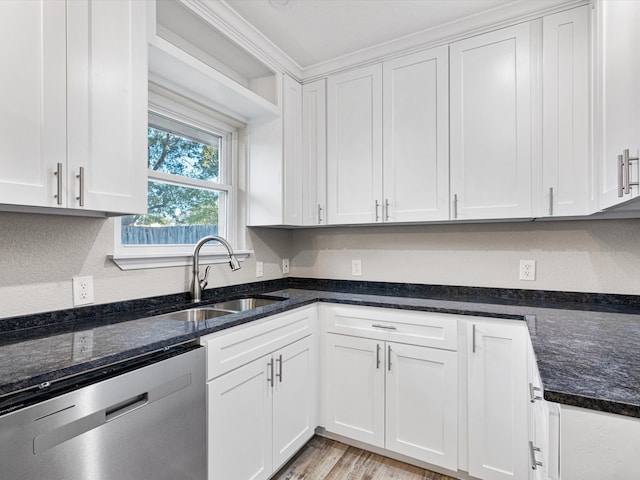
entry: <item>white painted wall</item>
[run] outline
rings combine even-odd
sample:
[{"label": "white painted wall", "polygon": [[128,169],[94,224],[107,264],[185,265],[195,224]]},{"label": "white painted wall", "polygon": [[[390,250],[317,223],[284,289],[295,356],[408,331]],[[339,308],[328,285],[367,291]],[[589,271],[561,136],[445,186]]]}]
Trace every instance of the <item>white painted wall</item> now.
[{"label": "white painted wall", "polygon": [[625,480],[640,478],[640,470],[637,463],[637,456],[640,449],[640,419],[568,406],[561,405],[561,476],[563,480],[584,480],[588,479]]},{"label": "white painted wall", "polygon": [[[350,228],[332,228],[294,231],[292,238],[292,276],[418,283],[627,294],[640,294],[640,220],[608,220],[604,221],[571,221],[411,226],[381,226]],[[519,259],[537,260],[537,276],[535,282],[518,281]],[[362,259],[362,277],[351,277],[351,259]]]}]

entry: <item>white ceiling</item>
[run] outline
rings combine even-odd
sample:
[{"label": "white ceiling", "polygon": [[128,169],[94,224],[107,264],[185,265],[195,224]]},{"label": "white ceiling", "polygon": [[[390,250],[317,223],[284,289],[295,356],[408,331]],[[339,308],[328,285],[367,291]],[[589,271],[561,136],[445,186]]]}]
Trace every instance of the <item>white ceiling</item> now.
[{"label": "white ceiling", "polygon": [[522,0],[233,0],[226,0],[227,4],[304,69],[364,49],[419,32],[511,3],[518,3]]}]

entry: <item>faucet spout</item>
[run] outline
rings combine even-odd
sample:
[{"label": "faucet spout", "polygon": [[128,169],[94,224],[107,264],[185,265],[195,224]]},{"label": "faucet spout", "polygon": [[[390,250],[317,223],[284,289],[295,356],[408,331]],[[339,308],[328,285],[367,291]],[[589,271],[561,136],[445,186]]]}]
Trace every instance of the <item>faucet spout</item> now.
[{"label": "faucet spout", "polygon": [[209,267],[207,267],[204,277],[201,280],[199,270],[199,257],[201,248],[207,243],[213,241],[220,243],[225,247],[229,256],[229,265],[232,271],[235,271],[241,268],[240,264],[234,253],[232,248],[228,241],[221,237],[212,235],[201,238],[197,243],[194,248],[192,256],[192,272],[191,295],[193,302],[201,302],[202,292],[206,287],[208,283],[207,279],[209,271]]}]

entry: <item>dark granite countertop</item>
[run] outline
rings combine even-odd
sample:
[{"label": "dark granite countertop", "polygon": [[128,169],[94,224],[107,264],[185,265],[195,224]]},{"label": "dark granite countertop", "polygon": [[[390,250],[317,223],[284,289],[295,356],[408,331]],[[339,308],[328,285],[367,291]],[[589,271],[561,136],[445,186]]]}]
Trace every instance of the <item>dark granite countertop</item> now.
[{"label": "dark granite countertop", "polygon": [[[164,309],[181,309],[190,306],[187,294],[182,294],[5,319],[0,319],[0,397],[5,395],[159,349],[194,340],[201,336],[319,301],[494,317],[527,322],[543,385],[545,398],[555,402],[640,418],[640,301],[635,297],[556,294],[528,293],[498,289],[474,289],[467,287],[436,287],[412,285],[301,279],[284,279],[206,291],[203,304],[235,296],[264,294],[285,296],[287,300],[243,313],[232,314],[196,324],[149,316],[149,312]],[[74,334],[90,330],[93,337],[92,355],[74,357]]]}]

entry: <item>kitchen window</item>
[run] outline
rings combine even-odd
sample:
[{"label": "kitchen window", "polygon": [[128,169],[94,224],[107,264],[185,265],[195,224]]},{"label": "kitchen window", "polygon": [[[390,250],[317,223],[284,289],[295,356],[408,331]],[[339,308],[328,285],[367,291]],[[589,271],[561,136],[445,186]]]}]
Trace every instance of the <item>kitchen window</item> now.
[{"label": "kitchen window", "polygon": [[[199,239],[207,235],[218,235],[225,238],[236,248],[236,188],[235,184],[237,132],[235,126],[229,125],[204,112],[202,108],[150,94],[150,102],[148,128],[148,213],[144,215],[129,215],[116,220],[116,254],[111,257],[122,269],[149,268],[163,266],[189,265],[193,248]],[[216,243],[209,243],[202,249],[201,256],[211,264],[226,259],[226,250]]]}]

